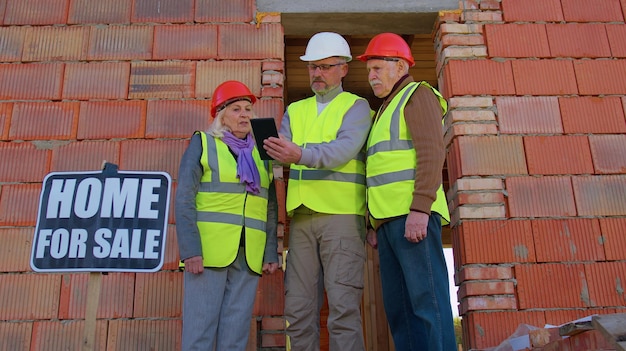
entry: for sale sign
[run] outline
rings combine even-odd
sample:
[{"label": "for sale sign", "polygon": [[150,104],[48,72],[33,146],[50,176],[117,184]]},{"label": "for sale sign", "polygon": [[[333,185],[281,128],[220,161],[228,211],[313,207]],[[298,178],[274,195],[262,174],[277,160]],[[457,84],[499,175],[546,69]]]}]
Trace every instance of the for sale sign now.
[{"label": "for sale sign", "polygon": [[164,257],[170,194],[170,176],[163,172],[118,172],[116,165],[107,163],[102,172],[55,172],[47,175],[43,183],[31,257],[31,268],[38,272],[69,272],[81,271],[104,272],[114,271],[135,272],[154,272],[161,268]]}]

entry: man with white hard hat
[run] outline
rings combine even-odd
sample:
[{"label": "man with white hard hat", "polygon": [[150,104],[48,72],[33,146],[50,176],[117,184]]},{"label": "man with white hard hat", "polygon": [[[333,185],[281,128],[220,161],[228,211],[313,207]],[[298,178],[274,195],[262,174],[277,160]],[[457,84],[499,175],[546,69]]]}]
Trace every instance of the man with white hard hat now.
[{"label": "man with white hard hat", "polygon": [[348,72],[348,63],[352,58],[349,45],[340,34],[329,32],[322,32],[314,35],[308,42],[305,54],[299,58],[307,64],[313,96],[290,104],[283,117],[280,131],[281,137],[266,139],[264,147],[275,160],[290,166],[286,207],[291,220],[285,278],[285,314],[288,324],[287,331],[293,351],[320,350],[320,312],[324,299],[323,293],[325,288],[329,309],[327,324],[331,351],[363,351],[364,346],[360,306],[364,283],[363,269],[365,258],[365,167],[363,149],[371,124],[372,111],[366,99],[342,90],[342,80]]}]

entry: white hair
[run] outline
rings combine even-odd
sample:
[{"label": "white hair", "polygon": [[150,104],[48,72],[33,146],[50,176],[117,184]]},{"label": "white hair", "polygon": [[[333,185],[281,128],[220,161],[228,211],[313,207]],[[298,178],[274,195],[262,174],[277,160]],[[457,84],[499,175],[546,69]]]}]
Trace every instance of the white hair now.
[{"label": "white hair", "polygon": [[[216,116],[207,129],[206,133],[218,139],[223,137],[225,131],[232,132],[223,122],[224,115],[227,109],[223,108],[218,111]],[[256,118],[257,116],[253,109],[251,118]]]}]

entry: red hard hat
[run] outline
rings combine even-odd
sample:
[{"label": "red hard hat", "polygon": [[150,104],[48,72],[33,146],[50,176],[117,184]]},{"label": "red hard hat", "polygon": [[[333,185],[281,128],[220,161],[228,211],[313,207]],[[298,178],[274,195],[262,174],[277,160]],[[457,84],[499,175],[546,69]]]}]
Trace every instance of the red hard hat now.
[{"label": "red hard hat", "polygon": [[225,81],[218,86],[213,93],[211,103],[211,116],[215,118],[218,108],[226,103],[233,102],[238,98],[251,100],[249,101],[254,104],[256,102],[256,98],[245,84],[238,81],[230,80],[232,81]]},{"label": "red hard hat", "polygon": [[373,37],[370,41],[366,49],[365,53],[356,57],[361,61],[366,62],[368,59],[378,57],[393,57],[405,59],[410,65],[411,68],[415,63],[409,46],[405,40],[399,35],[392,33],[382,33]]}]

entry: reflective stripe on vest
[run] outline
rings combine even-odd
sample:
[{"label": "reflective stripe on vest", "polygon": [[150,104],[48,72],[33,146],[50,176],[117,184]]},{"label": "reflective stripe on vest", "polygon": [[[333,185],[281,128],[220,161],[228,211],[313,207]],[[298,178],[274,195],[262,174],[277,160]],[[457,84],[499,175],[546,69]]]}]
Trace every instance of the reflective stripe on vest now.
[{"label": "reflective stripe on vest", "polygon": [[[355,158],[340,166],[329,170],[311,168],[301,165],[292,164],[290,168],[286,209],[291,216],[294,209],[301,205],[321,213],[365,215],[365,155],[361,152]],[[288,109],[292,138],[292,142],[303,148],[308,148],[333,141],[336,137],[346,113],[360,97],[347,92],[342,92],[325,107],[321,114],[317,115],[317,103],[314,96],[291,104]]]},{"label": "reflective stripe on vest", "polygon": [[236,176],[236,161],[226,144],[220,140],[207,135],[203,132],[197,132],[201,135],[203,152],[200,161],[204,170],[196,197],[197,221],[202,245],[203,263],[205,267],[226,267],[234,261],[237,255],[241,238],[242,227],[245,227],[245,250],[247,263],[252,271],[261,274],[266,240],[265,232],[267,215],[268,190],[270,182],[269,162],[261,160],[257,150],[253,149],[253,158],[259,170],[261,185],[260,195],[249,194]]},{"label": "reflective stripe on vest", "polygon": [[[368,208],[372,218],[383,219],[409,214],[414,187],[417,163],[416,154],[410,135],[407,129],[404,114],[404,108],[409,98],[422,83],[430,88],[438,97],[444,116],[447,110],[447,103],[438,91],[425,82],[414,82],[409,84],[394,97],[387,108],[374,123],[367,144],[367,186]],[[449,224],[449,213],[443,187],[441,184],[437,192],[437,197],[430,210],[439,213],[442,217],[442,224]]]}]

